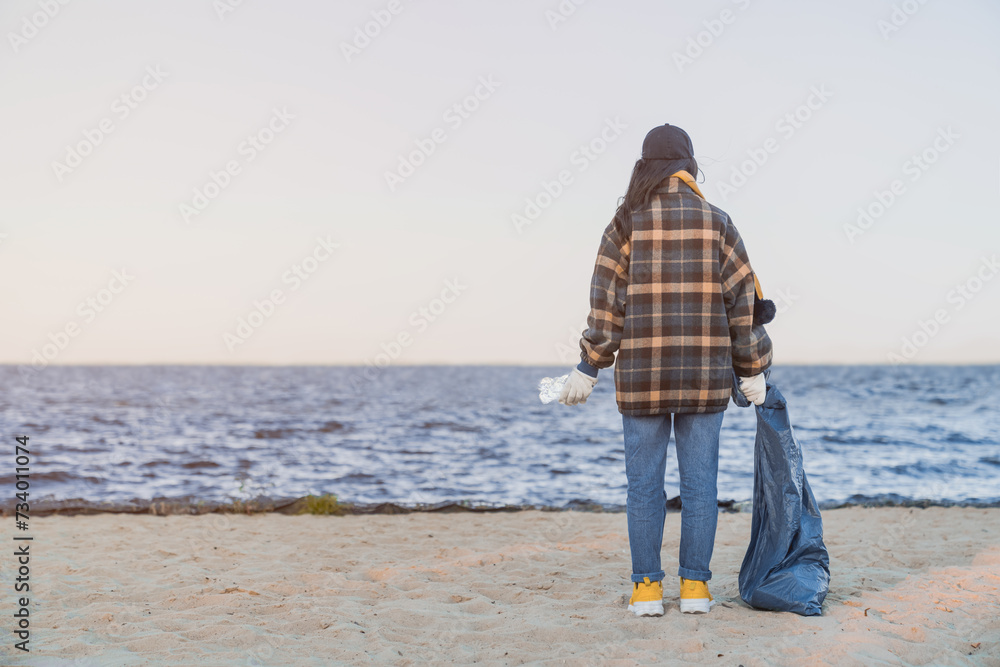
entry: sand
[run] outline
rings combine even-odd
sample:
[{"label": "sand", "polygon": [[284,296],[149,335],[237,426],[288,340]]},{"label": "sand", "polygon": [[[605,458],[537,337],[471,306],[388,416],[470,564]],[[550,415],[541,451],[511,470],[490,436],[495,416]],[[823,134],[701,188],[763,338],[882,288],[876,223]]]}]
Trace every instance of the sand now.
[{"label": "sand", "polygon": [[[668,514],[663,551],[667,613],[660,618],[636,618],[626,611],[630,574],[625,514],[575,512],[463,513],[328,517],[269,514],[178,516],[126,515],[51,516],[32,519],[32,630],[30,658],[13,652],[10,632],[13,601],[11,556],[3,564],[5,594],[3,664],[70,665],[282,665],[470,663],[525,664],[898,665],[1000,665],[1000,509],[942,508],[851,508],[824,512],[826,539],[831,555],[832,582],[822,618],[752,610],[739,601],[737,575],[749,535],[750,514],[721,514],[710,586],[718,604],[708,616],[679,614],[676,578],[679,514]],[[3,540],[12,545],[13,519],[3,521]]]}]

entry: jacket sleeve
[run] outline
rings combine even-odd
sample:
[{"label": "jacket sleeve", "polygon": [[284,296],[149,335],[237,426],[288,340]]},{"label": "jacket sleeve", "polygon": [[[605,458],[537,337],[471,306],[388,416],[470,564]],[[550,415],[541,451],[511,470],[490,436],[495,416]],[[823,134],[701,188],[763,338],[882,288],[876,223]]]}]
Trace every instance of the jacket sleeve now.
[{"label": "jacket sleeve", "polygon": [[748,377],[760,374],[772,365],[772,343],[763,325],[753,325],[755,294],[754,275],[740,234],[730,219],[720,249],[721,285],[730,334],[733,368],[739,377]]},{"label": "jacket sleeve", "polygon": [[630,240],[611,222],[605,230],[600,245],[590,286],[590,311],[587,321],[587,329],[583,331],[580,343],[582,361],[597,369],[609,367],[614,361],[614,355],[618,351],[623,333],[630,254]]}]

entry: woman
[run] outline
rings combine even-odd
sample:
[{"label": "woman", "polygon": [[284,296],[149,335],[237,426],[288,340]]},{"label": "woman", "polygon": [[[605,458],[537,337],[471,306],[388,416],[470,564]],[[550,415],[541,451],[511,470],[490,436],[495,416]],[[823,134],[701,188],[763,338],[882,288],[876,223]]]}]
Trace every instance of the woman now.
[{"label": "woman", "polygon": [[698,172],[690,137],[679,127],[663,124],[647,134],[623,201],[603,234],[590,289],[591,311],[581,341],[581,362],[571,373],[559,400],[567,406],[585,402],[597,381],[598,370],[615,364],[616,398],[623,420],[627,481],[627,518],[632,561],[633,592],[628,609],[639,616],[664,614],[660,554],[666,507],[664,473],[672,420],[680,479],[681,523],[679,566],[681,612],[707,613],[713,603],[708,587],[717,520],[717,479],[719,438],[724,412],[729,404],[734,374],[744,395],[755,404],[763,403],[766,390],[763,372],[771,365],[772,345],[763,325],[773,317],[773,303],[763,301],[740,235],[727,214],[704,200],[695,180]]}]

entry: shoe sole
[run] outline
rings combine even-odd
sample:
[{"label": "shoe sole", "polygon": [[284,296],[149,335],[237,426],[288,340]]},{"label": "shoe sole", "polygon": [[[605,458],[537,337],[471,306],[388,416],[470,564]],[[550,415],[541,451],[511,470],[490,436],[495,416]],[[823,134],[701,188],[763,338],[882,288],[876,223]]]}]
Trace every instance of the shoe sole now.
[{"label": "shoe sole", "polygon": [[703,599],[681,599],[680,604],[680,609],[682,613],[709,613],[711,607],[715,602],[709,599],[701,598]]},{"label": "shoe sole", "polygon": [[664,609],[662,601],[643,601],[633,603],[628,606],[628,611],[632,612],[637,616],[662,616],[664,613]]}]

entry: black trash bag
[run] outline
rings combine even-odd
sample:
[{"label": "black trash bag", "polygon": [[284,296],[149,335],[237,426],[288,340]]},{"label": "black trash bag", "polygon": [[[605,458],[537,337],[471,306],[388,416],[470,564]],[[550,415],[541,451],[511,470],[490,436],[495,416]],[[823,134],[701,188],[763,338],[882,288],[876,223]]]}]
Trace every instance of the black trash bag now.
[{"label": "black trash bag", "polygon": [[[830,578],[829,557],[824,541],[821,515],[803,469],[801,449],[793,434],[785,400],[778,388],[768,382],[765,402],[756,407],[757,425],[754,456],[754,478],[751,539],[739,573],[740,597],[752,607],[766,610],[794,612],[805,616],[822,615],[821,607],[828,591]],[[738,389],[738,381],[734,373],[733,399],[740,408],[751,405]]]}]

